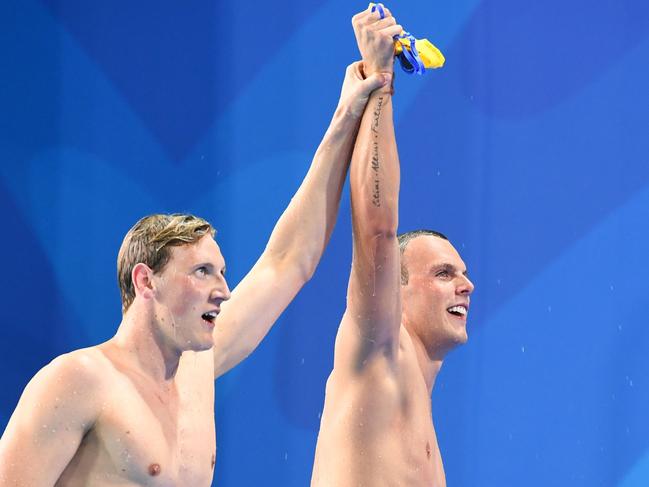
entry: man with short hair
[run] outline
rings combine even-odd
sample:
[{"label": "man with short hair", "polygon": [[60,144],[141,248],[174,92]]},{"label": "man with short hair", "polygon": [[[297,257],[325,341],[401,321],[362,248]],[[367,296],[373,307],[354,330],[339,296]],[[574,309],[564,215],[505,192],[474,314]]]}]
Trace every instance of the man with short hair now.
[{"label": "man with short hair", "polygon": [[301,186],[275,226],[263,255],[231,294],[225,279],[225,261],[214,238],[214,230],[208,222],[190,215],[155,215],[143,218],[127,233],[118,256],[118,276],[122,298],[123,319],[115,336],[103,344],[61,355],[37,373],[27,386],[0,441],[0,486],[145,486],[207,486],[211,483],[216,457],[214,421],[214,380],[246,358],[255,348],[314,271],[334,227],[341,192],[360,119],[369,94],[387,81],[379,74],[363,79],[359,62],[348,67],[338,108]]},{"label": "man with short hair", "polygon": [[[465,264],[448,240],[439,232],[417,231],[397,237],[398,215],[399,165],[392,117],[392,90],[386,87],[372,93],[361,122],[350,170],[353,241],[353,261],[347,296],[347,307],[336,338],[333,370],[328,380],[311,486],[318,487],[446,486],[445,477],[432,418],[431,392],[447,352],[467,340],[466,317],[473,285],[468,278]],[[393,36],[402,30],[386,8],[386,19],[368,9],[352,19],[366,74],[393,75]]]}]

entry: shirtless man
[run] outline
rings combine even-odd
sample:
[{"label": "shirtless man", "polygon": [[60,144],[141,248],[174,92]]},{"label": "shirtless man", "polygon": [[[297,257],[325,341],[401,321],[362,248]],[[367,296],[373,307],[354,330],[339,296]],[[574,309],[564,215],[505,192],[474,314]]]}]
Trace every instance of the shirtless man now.
[{"label": "shirtless man", "polygon": [[123,319],[115,336],[103,344],[61,355],[37,373],[25,389],[0,441],[0,486],[42,487],[47,486],[210,486],[216,458],[214,414],[214,380],[239,363],[253,351],[288,304],[313,273],[334,227],[340,196],[361,117],[370,92],[389,81],[379,74],[363,79],[359,62],[348,67],[338,108],[300,188],[274,228],[267,247],[250,272],[230,294],[225,278],[225,261],[214,238],[214,230],[205,220],[189,215],[155,215],[141,219],[126,235],[118,256],[118,277],[122,297]]},{"label": "shirtless man", "polygon": [[[333,371],[328,380],[311,486],[322,487],[445,486],[445,476],[432,418],[431,395],[435,380],[447,352],[467,340],[466,317],[473,285],[468,279],[464,262],[446,238],[434,232],[420,231],[397,237],[398,214],[399,166],[393,124],[391,89],[383,88],[371,94],[359,131],[350,169],[353,237],[353,261],[347,296],[347,307],[336,339]],[[393,74],[393,36],[400,28],[388,12],[384,20],[368,10],[353,17],[354,30],[367,73]]]}]

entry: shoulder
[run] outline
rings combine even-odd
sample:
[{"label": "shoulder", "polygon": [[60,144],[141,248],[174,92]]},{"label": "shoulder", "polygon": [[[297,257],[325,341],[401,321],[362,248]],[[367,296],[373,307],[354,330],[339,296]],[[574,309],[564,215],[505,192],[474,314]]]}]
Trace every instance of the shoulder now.
[{"label": "shoulder", "polygon": [[97,347],[93,347],[78,350],[58,356],[40,370],[31,380],[25,390],[24,395],[33,395],[45,400],[49,398],[57,400],[70,399],[74,396],[76,404],[91,402],[99,397],[105,388],[109,363]]},{"label": "shoulder", "polygon": [[58,356],[42,369],[39,373],[48,376],[58,379],[66,379],[89,386],[94,385],[101,385],[106,372],[110,364],[108,360],[98,347],[92,347],[77,350]]},{"label": "shoulder", "polygon": [[[84,434],[94,427],[101,413],[101,406],[106,390],[102,376],[101,356],[91,349],[85,349],[58,356],[39,371],[26,386],[0,440],[0,456],[11,460],[6,463],[0,462],[0,484],[2,477],[27,479],[25,485],[52,485],[79,446]],[[40,469],[29,468],[29,462],[36,457],[44,467]]]},{"label": "shoulder", "polygon": [[[99,416],[102,402],[108,390],[102,372],[107,368],[102,364],[100,353],[92,349],[84,349],[65,354],[57,357],[39,371],[26,386],[21,396],[8,426],[8,431],[27,437],[33,437],[45,441],[45,437],[51,429],[52,434],[62,429],[72,432],[82,432],[91,427]],[[48,425],[49,427],[41,431],[35,425]]]}]

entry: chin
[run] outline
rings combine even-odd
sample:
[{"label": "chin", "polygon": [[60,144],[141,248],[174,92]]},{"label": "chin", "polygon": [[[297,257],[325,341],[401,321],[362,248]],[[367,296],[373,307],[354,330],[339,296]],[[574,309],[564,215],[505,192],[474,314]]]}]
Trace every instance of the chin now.
[{"label": "chin", "polygon": [[213,341],[210,340],[209,342],[204,342],[198,343],[193,346],[192,350],[196,352],[206,351],[212,348],[214,344],[213,345]]},{"label": "chin", "polygon": [[461,345],[465,344],[468,340],[468,335],[465,327],[460,330],[455,329],[453,334],[452,339],[457,345]]},{"label": "chin", "polygon": [[214,344],[212,339],[210,335],[210,338],[202,340],[197,339],[189,341],[186,345],[185,350],[186,351],[199,352],[208,350],[212,348]]},{"label": "chin", "polygon": [[457,347],[465,344],[468,340],[468,336],[466,330],[460,330],[454,329],[450,330],[446,337],[446,341],[448,344],[448,349],[451,350]]}]

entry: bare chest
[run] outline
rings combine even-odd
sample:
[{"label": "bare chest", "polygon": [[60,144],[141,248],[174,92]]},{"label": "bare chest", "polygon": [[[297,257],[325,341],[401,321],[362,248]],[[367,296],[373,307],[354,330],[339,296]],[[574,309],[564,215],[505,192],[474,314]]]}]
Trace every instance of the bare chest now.
[{"label": "bare chest", "polygon": [[107,483],[117,480],[126,485],[176,486],[180,485],[209,486],[212,480],[216,449],[215,429],[213,409],[214,389],[213,380],[198,379],[179,381],[175,394],[167,394],[125,376],[116,381],[102,408],[101,414],[94,426],[84,439],[69,469],[77,478],[98,479],[105,478]]},{"label": "bare chest", "polygon": [[416,404],[408,408],[400,410],[391,428],[390,438],[392,439],[393,458],[397,459],[398,465],[394,468],[399,474],[404,485],[425,485],[435,487],[445,486],[445,480],[442,462],[431,414],[430,405]]},{"label": "bare chest", "polygon": [[397,380],[392,385],[376,387],[376,383],[359,388],[353,393],[354,387],[336,388],[336,392],[347,389],[343,395],[331,394],[327,398],[316,454],[316,465],[313,485],[342,487],[351,486],[418,486],[445,487],[444,473],[432,419],[430,398],[424,385],[409,385],[407,381],[401,382]]}]

